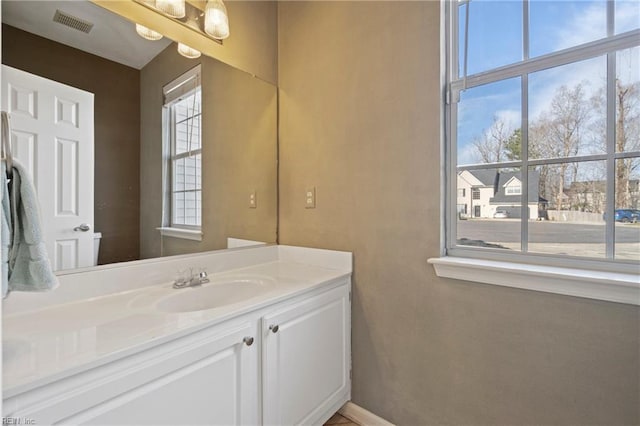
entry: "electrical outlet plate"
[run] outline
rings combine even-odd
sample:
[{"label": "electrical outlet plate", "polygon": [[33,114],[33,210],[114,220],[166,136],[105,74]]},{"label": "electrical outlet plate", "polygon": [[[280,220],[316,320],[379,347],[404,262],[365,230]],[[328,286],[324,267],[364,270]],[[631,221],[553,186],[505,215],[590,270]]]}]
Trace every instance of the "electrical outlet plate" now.
[{"label": "electrical outlet plate", "polygon": [[316,204],[316,192],[315,187],[308,187],[305,191],[305,208],[315,208]]},{"label": "electrical outlet plate", "polygon": [[256,192],[254,189],[249,195],[249,208],[257,208],[257,201]]}]

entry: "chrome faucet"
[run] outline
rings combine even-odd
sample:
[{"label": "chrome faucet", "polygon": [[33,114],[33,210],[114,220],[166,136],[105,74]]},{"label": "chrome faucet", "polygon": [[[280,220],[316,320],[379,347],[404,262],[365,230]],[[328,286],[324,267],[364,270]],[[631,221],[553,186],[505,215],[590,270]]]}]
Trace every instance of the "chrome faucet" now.
[{"label": "chrome faucet", "polygon": [[201,285],[210,282],[206,271],[203,269],[197,274],[193,274],[193,269],[191,269],[188,280],[184,277],[180,277],[174,281],[172,288],[179,289]]}]

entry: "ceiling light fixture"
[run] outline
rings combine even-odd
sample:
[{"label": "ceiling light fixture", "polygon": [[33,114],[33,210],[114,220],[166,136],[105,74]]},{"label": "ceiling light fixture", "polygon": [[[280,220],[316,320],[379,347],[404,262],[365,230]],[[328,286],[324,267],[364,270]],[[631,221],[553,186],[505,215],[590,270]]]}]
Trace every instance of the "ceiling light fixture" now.
[{"label": "ceiling light fixture", "polygon": [[185,0],[156,0],[155,7],[162,12],[172,17],[177,18],[182,18],[186,15],[186,11]]},{"label": "ceiling light fixture", "polygon": [[194,59],[199,57],[201,56],[201,52],[186,45],[182,43],[178,43],[178,53],[185,57],[190,59]]},{"label": "ceiling light fixture", "polygon": [[153,41],[162,39],[163,35],[159,33],[139,24],[136,24],[136,30],[137,34],[144,38],[148,40],[152,40]]},{"label": "ceiling light fixture", "polygon": [[204,29],[206,33],[215,38],[221,40],[227,38],[229,35],[229,25],[227,11],[225,6],[222,0],[209,0],[206,5],[205,12],[205,16]]}]

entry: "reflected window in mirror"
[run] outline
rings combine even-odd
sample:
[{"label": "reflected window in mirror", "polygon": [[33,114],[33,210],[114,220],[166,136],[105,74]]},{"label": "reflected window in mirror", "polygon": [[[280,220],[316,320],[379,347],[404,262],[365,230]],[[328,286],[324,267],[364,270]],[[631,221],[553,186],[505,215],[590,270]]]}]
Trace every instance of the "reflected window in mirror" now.
[{"label": "reflected window in mirror", "polygon": [[169,208],[170,226],[175,228],[200,229],[202,214],[202,165],[201,120],[202,109],[200,75],[200,66],[197,66],[164,87],[165,135],[165,146],[169,151],[165,157],[169,160],[168,168],[169,172],[166,182],[168,190],[164,192],[167,196],[166,204]]}]

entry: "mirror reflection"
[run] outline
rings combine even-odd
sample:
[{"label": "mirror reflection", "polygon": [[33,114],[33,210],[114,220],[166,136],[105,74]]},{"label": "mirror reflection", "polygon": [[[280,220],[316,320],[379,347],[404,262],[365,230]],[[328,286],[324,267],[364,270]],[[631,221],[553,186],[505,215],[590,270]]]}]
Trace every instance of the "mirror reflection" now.
[{"label": "mirror reflection", "polygon": [[170,255],[221,249],[249,242],[276,242],[277,210],[277,91],[272,85],[205,55],[190,59],[178,53],[177,43],[167,39],[148,40],[137,34],[135,24],[88,1],[2,1],[2,109],[11,113],[13,154],[32,173],[39,199],[47,248],[56,271]]}]

